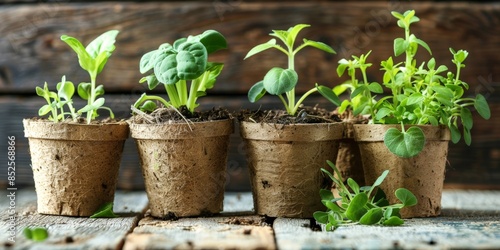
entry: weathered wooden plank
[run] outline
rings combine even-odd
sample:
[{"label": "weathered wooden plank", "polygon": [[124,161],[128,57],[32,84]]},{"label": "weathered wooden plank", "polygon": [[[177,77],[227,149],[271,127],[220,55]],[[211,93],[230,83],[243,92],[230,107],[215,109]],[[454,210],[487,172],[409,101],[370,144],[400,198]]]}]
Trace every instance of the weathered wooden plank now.
[{"label": "weathered wooden plank", "polygon": [[[105,218],[95,219],[79,217],[54,216],[37,214],[36,209],[36,198],[34,190],[20,190],[16,192],[16,201],[15,208],[17,219],[14,225],[16,234],[14,238],[15,242],[11,242],[8,237],[8,233],[11,231],[8,210],[9,203],[8,199],[3,199],[0,204],[1,212],[0,231],[5,232],[0,237],[0,246],[9,247],[13,249],[119,249],[123,244],[126,234],[133,229],[147,206],[147,198],[144,192],[117,192],[115,197],[114,210],[120,217],[111,219]],[[35,243],[26,239],[22,234],[22,230],[26,227],[45,227],[50,235],[45,242]],[[3,189],[0,193],[3,198],[12,191],[5,192]]]},{"label": "weathered wooden plank", "polygon": [[357,225],[346,225],[338,228],[332,232],[314,231],[310,228],[319,229],[316,225],[308,220],[280,218],[276,219],[273,224],[278,249],[393,249],[494,249],[500,247],[500,225],[498,221],[500,213],[500,191],[482,191],[444,190],[442,199],[443,213],[440,217],[432,218],[409,219],[405,221],[405,225],[397,227],[365,226]]},{"label": "weathered wooden plank", "polygon": [[317,82],[324,84],[337,84],[341,82],[334,73],[338,59],[374,50],[369,59],[375,65],[367,72],[371,81],[380,81],[381,74],[378,63],[392,55],[392,39],[403,34],[390,15],[391,10],[415,9],[422,22],[414,26],[413,32],[429,44],[438,63],[451,67],[449,47],[466,49],[471,53],[466,63],[468,67],[462,73],[464,81],[471,83],[471,90],[476,90],[484,84],[481,79],[498,78],[494,74],[500,70],[500,59],[497,55],[500,41],[500,6],[496,4],[486,4],[463,2],[448,3],[391,1],[344,2],[324,1],[296,2],[292,1],[276,2],[221,1],[189,2],[157,2],[139,3],[129,2],[73,3],[56,1],[48,3],[33,5],[7,5],[0,8],[0,34],[0,92],[31,92],[33,86],[44,82],[55,83],[64,74],[75,82],[87,80],[87,74],[79,68],[76,58],[66,45],[59,41],[59,35],[66,34],[77,36],[86,42],[106,30],[114,28],[122,31],[117,40],[117,48],[99,79],[109,91],[128,92],[138,90],[137,81],[141,77],[138,71],[139,58],[147,51],[155,48],[160,44],[190,34],[195,34],[207,29],[219,29],[227,38],[231,49],[213,56],[213,60],[222,61],[227,65],[213,91],[223,93],[244,93],[256,82],[260,80],[271,66],[285,66],[285,56],[271,51],[243,61],[244,55],[255,45],[269,40],[268,33],[273,29],[285,29],[297,23],[308,23],[313,26],[304,32],[308,38],[325,42],[337,49],[338,55],[328,55],[311,49],[301,54],[297,60],[296,67],[301,77],[298,90],[303,92]]}]

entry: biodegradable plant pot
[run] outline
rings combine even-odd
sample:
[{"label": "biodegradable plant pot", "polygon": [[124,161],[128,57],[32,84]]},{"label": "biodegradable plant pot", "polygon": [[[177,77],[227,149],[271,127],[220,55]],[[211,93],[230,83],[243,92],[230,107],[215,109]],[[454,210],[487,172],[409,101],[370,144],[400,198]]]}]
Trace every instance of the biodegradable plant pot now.
[{"label": "biodegradable plant pot", "polygon": [[423,131],[425,135],[426,141],[423,151],[417,156],[409,158],[401,158],[391,153],[384,144],[383,139],[386,131],[390,128],[395,128],[400,129],[401,125],[362,124],[364,125],[354,125],[355,139],[359,146],[363,164],[366,183],[373,183],[384,170],[389,170],[389,174],[380,187],[387,195],[389,202],[394,203],[398,202],[394,194],[396,189],[402,187],[408,189],[417,197],[418,203],[416,206],[404,208],[401,212],[402,218],[425,217],[439,216],[441,209],[441,198],[444,180],[450,134],[448,128],[441,126],[433,126],[427,125],[419,126]]},{"label": "biodegradable plant pot", "polygon": [[37,196],[37,211],[42,214],[77,216],[89,216],[93,214],[106,202],[113,202],[119,167],[124,144],[129,134],[128,124],[124,122],[94,124],[56,123],[47,120],[23,119],[25,136],[29,141],[33,175]]},{"label": "biodegradable plant pot", "polygon": [[335,164],[341,173],[344,182],[349,178],[353,179],[361,186],[365,185],[364,177],[363,166],[359,149],[357,143],[354,139],[354,130],[353,125],[357,122],[353,121],[344,121],[344,133],[343,137],[339,142],[339,147],[337,159]]},{"label": "biodegradable plant pot", "polygon": [[162,218],[173,218],[216,214],[222,211],[223,205],[229,137],[234,131],[233,119],[226,120],[190,123],[156,124],[140,124],[130,123],[131,137],[135,139],[141,161],[142,171],[149,203],[150,212],[152,216]]},{"label": "biodegradable plant pot", "polygon": [[331,185],[331,180],[321,173],[320,169],[327,167],[326,160],[336,160],[339,145],[338,140],[342,138],[343,130],[343,123],[302,124],[283,125],[279,124],[244,122],[240,122],[240,132],[246,144],[247,156],[250,172],[255,211],[258,214],[273,217],[287,217],[312,218],[314,212],[323,210],[324,206],[319,197],[320,188],[330,189]]}]

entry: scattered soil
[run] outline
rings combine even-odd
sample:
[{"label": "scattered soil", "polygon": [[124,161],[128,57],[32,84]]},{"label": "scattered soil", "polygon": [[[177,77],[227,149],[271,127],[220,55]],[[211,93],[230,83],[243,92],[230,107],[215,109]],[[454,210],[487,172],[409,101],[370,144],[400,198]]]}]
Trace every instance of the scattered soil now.
[{"label": "scattered soil", "polygon": [[230,112],[225,109],[219,108],[214,108],[210,110],[206,111],[196,111],[192,114],[184,105],[178,109],[168,108],[159,108],[149,114],[136,110],[135,109],[136,113],[129,119],[134,123],[139,124],[151,124],[174,123],[186,123],[187,121],[194,122],[199,122],[219,120],[223,120],[231,118]]},{"label": "scattered soil", "polygon": [[224,224],[239,225],[243,225],[262,226],[268,226],[271,224],[268,224],[264,216],[258,219],[249,218],[241,217],[233,217],[223,222]]},{"label": "scattered soil", "polygon": [[329,111],[315,107],[304,107],[299,109],[295,116],[288,115],[285,110],[256,110],[258,111],[242,110],[237,116],[238,120],[242,121],[262,123],[292,124],[317,123],[323,123],[340,122],[341,120],[339,116],[336,111]]}]

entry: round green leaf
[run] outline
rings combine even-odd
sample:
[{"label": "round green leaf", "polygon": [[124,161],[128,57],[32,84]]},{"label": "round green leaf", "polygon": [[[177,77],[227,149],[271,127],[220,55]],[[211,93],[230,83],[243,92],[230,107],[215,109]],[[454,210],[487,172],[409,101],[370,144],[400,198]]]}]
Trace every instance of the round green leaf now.
[{"label": "round green leaf", "polygon": [[372,225],[377,223],[381,220],[383,216],[383,212],[381,208],[373,208],[369,210],[368,211],[368,212],[363,215],[359,221],[360,224],[365,225]]},{"label": "round green leaf", "polygon": [[273,95],[279,95],[291,90],[294,89],[298,81],[298,75],[294,70],[290,69],[284,69],[276,67],[270,70],[265,76],[263,82],[264,87],[267,92]]},{"label": "round green leaf", "polygon": [[248,97],[249,101],[253,103],[257,101],[263,97],[265,95],[266,91],[263,84],[263,81],[260,81],[251,87],[248,93]]},{"label": "round green leaf", "polygon": [[187,42],[181,45],[180,45],[178,53],[176,57],[177,65],[178,77],[183,80],[190,80],[195,79],[204,73],[207,63],[208,56],[207,51],[203,44],[199,42]]},{"label": "round green leaf", "polygon": [[491,116],[491,114],[490,109],[486,100],[484,96],[480,94],[479,93],[476,97],[474,104],[474,106],[480,115],[485,119],[489,119]]},{"label": "round green leaf", "polygon": [[417,205],[417,199],[413,193],[407,189],[405,188],[398,188],[395,192],[395,196],[402,202],[405,207]]},{"label": "round green leaf", "polygon": [[203,44],[205,47],[208,54],[210,54],[219,50],[227,48],[227,42],[225,38],[222,34],[217,31],[213,30],[207,30],[198,36],[199,40],[199,42]]},{"label": "round green leaf", "polygon": [[324,224],[328,223],[328,214],[327,212],[317,211],[318,212],[314,212],[313,215],[314,219],[318,222]]},{"label": "round green leaf", "polygon": [[350,204],[346,211],[346,217],[350,220],[355,221],[359,221],[362,216],[368,211],[365,207],[368,201],[368,197],[366,193],[363,192],[358,194],[352,199]]},{"label": "round green leaf", "polygon": [[164,84],[175,84],[180,80],[177,73],[177,65],[176,54],[170,53],[164,53],[157,56],[156,61],[154,68],[154,73],[158,81]]},{"label": "round green leaf", "polygon": [[89,96],[90,98],[91,88],[91,83],[83,83],[83,82],[79,84],[77,88],[78,95],[84,100],[88,100]]},{"label": "round green leaf", "polygon": [[393,216],[383,222],[383,225],[386,226],[398,226],[404,224],[404,221],[400,218],[396,216]]},{"label": "round green leaf", "polygon": [[423,131],[418,127],[411,127],[406,131],[402,132],[394,128],[390,128],[386,133],[384,137],[384,144],[388,147],[389,151],[398,156],[403,158],[407,158],[415,156],[419,154],[423,150],[425,143],[425,137]]}]

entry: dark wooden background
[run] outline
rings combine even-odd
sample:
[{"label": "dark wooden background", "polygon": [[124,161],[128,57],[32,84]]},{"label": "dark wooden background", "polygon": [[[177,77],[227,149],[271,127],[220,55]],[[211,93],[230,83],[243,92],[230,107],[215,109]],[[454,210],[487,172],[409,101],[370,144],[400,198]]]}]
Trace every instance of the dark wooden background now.
[{"label": "dark wooden background", "polygon": [[[393,9],[402,12],[408,9],[415,9],[422,22],[413,25],[413,33],[429,44],[438,63],[452,67],[449,47],[468,50],[470,54],[462,73],[464,81],[470,84],[469,95],[481,93],[487,97],[492,111],[492,119],[486,122],[476,115],[472,144],[469,148],[462,142],[450,145],[449,162],[446,175],[447,187],[500,188],[500,118],[496,116],[500,109],[500,1],[490,1],[290,1],[209,0],[203,1],[153,1],[143,2],[121,1],[14,1],[0,1],[0,157],[7,156],[7,136],[16,136],[17,186],[33,186],[27,141],[23,136],[22,119],[35,116],[45,100],[34,95],[35,86],[41,86],[46,81],[53,88],[63,75],[75,83],[88,80],[87,74],[79,67],[75,54],[58,38],[63,34],[79,37],[86,44],[93,38],[109,29],[120,29],[115,51],[102,74],[98,78],[98,82],[104,84],[107,92],[106,101],[120,118],[130,117],[130,106],[146,88],[137,83],[141,76],[138,70],[139,59],[145,52],[157,48],[159,44],[191,34],[197,34],[207,29],[216,29],[226,36],[230,48],[213,55],[212,60],[224,62],[225,67],[214,89],[209,91],[209,96],[201,100],[203,109],[221,105],[234,112],[242,108],[282,108],[276,97],[266,97],[258,104],[250,104],[246,98],[246,92],[255,82],[261,79],[270,66],[286,64],[284,55],[269,51],[243,61],[244,56],[255,45],[269,40],[268,33],[273,29],[285,29],[298,23],[307,23],[313,26],[303,31],[304,37],[330,44],[338,53],[330,55],[311,49],[300,52],[296,64],[300,78],[298,91],[303,92],[312,87],[316,82],[331,86],[343,82],[334,73],[339,59],[373,50],[369,60],[374,63],[368,74],[371,81],[380,81],[379,62],[393,55],[392,40],[403,35],[390,14]],[[249,178],[242,144],[237,131],[232,137],[228,168],[227,190],[249,190]],[[120,174],[119,189],[140,189],[144,187],[134,143],[130,138],[126,145]],[[334,109],[332,105],[315,95],[305,104]],[[0,173],[0,186],[7,186],[6,166]],[[429,59],[425,52],[420,59]],[[160,89],[148,92],[165,93]]]}]

